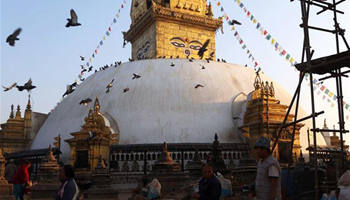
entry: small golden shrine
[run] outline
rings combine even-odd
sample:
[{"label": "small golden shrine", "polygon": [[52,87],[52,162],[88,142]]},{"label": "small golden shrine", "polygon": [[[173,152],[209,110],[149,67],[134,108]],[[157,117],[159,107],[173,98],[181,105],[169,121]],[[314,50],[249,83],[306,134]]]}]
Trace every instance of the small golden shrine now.
[{"label": "small golden shrine", "polygon": [[98,165],[99,159],[104,159],[108,164],[110,150],[110,146],[117,143],[118,141],[117,139],[118,133],[114,133],[114,131],[108,126],[107,119],[101,114],[100,109],[100,105],[97,97],[94,104],[94,109],[90,109],[88,115],[85,119],[85,123],[80,131],[71,133],[73,138],[65,140],[70,146],[70,164],[74,166],[77,169],[87,170],[92,172],[96,167]]},{"label": "small golden shrine", "polygon": [[166,142],[164,142],[163,147],[163,151],[160,155],[159,159],[155,162],[154,166],[153,171],[160,172],[176,172],[180,171],[180,167],[178,163],[173,160],[168,151]]},{"label": "small golden shrine", "polygon": [[24,117],[21,117],[21,109],[18,104],[16,112],[14,115],[14,107],[15,106],[11,105],[11,110],[9,118],[6,123],[0,125],[1,126],[0,135],[0,146],[4,147],[4,152],[9,153],[24,150],[29,146],[31,142],[32,124],[32,113],[30,100],[28,100],[28,103],[24,113]]},{"label": "small golden shrine", "polygon": [[[260,136],[264,136],[271,139],[271,148],[278,132],[283,122],[288,106],[280,104],[280,100],[276,99],[273,83],[263,82],[257,72],[254,84],[255,91],[251,92],[248,100],[246,110],[243,121],[243,125],[241,128],[248,140],[252,150],[254,145]],[[290,155],[293,126],[288,126],[282,133],[273,155],[282,163],[287,163]],[[295,155],[292,160],[296,161],[300,153],[299,129],[304,125],[298,122],[295,131],[295,138],[293,148],[293,155]],[[293,123],[294,115],[290,114],[287,119],[287,123]]]},{"label": "small golden shrine", "polygon": [[199,59],[198,52],[207,39],[211,39],[203,58],[211,57],[215,60],[215,35],[218,28],[222,26],[222,20],[213,18],[212,9],[210,4],[208,5],[206,0],[132,0],[130,16],[131,16],[131,24],[130,28],[124,35],[124,39],[132,44],[132,59],[158,58],[162,57],[171,58],[192,58]]}]

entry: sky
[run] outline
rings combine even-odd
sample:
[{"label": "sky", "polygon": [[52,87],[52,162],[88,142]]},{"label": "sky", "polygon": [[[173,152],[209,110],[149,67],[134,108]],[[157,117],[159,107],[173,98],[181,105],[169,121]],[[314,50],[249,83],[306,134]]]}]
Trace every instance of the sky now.
[{"label": "sky", "polygon": [[[32,110],[36,112],[49,113],[61,99],[67,85],[78,79],[82,62],[79,56],[89,57],[93,52],[115,17],[116,13],[120,10],[120,18],[111,28],[111,34],[106,40],[93,61],[92,65],[97,68],[106,64],[111,64],[119,60],[126,62],[131,55],[130,43],[123,48],[122,31],[127,31],[130,26],[130,8],[131,0],[127,0],[126,7],[119,9],[123,0],[106,0],[102,1],[90,0],[48,0],[27,1],[19,0],[1,0],[0,4],[1,14],[1,41],[0,46],[1,64],[0,79],[1,85],[8,86],[14,82],[23,85],[30,77],[37,88],[31,91]],[[299,1],[290,2],[289,0],[241,0],[267,31],[300,63],[303,39],[303,31],[299,26],[301,19],[300,5]],[[236,29],[257,60],[264,73],[280,84],[292,95],[297,85],[298,73],[288,62],[275,51],[273,45],[261,35],[252,22],[245,16],[243,11],[231,0],[221,0],[221,4],[228,16],[241,22],[242,26],[236,26]],[[252,66],[245,51],[240,46],[229,26],[224,20],[224,35],[219,30],[216,36],[216,54],[218,58],[223,58],[230,63]],[[311,47],[315,50],[314,58],[336,53],[334,34],[310,31]],[[12,90],[8,92],[0,92],[0,122],[4,123],[8,118],[11,104],[25,106],[28,98],[28,93]],[[317,123],[321,128],[326,117],[329,129],[336,125],[338,116],[336,106],[331,108],[329,103],[322,99],[322,95],[315,94],[316,106],[316,111],[324,110],[325,114],[318,118]],[[310,25],[319,26],[329,29],[333,28],[333,14],[329,12],[319,15],[315,14],[320,8],[312,8],[310,16]],[[339,5],[339,9],[347,13],[337,16],[341,27],[350,30],[350,0]],[[69,16],[69,12],[71,8],[75,9],[82,27],[65,28],[66,20]],[[307,112],[311,112],[311,105],[308,86],[305,82],[302,88],[301,105]],[[23,28],[15,47],[10,47],[6,42],[6,37],[19,27]],[[346,88],[350,83],[350,79],[343,79],[344,100],[350,103],[350,91]],[[215,18],[222,15],[214,0],[208,1],[212,3]],[[323,83],[333,91],[336,91],[334,79],[329,79]],[[346,120],[346,128],[349,129],[350,120]],[[350,145],[350,136],[346,135],[345,138]],[[350,41],[350,37],[347,31],[344,36]],[[345,47],[341,41],[341,51],[345,51]],[[345,116],[350,115],[349,111],[345,112]]]}]

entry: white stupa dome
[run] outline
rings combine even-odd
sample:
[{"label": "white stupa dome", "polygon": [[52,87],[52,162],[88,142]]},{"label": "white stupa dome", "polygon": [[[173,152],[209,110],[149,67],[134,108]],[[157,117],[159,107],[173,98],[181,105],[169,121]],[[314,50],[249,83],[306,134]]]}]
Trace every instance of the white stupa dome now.
[{"label": "white stupa dome", "polygon": [[[106,70],[100,71],[90,76],[59,104],[48,117],[46,121],[39,131],[32,144],[33,149],[46,147],[54,141],[54,137],[61,133],[62,140],[73,137],[69,134],[80,130],[89,109],[94,103],[90,103],[88,107],[78,104],[82,99],[98,97],[101,107],[101,112],[115,132],[119,132],[119,144],[128,144],[161,143],[165,141],[169,143],[213,143],[214,133],[218,133],[220,142],[242,143],[238,128],[242,123],[237,116],[242,116],[245,109],[241,108],[244,103],[246,94],[255,89],[253,85],[256,74],[253,69],[233,64],[217,62],[210,62],[195,60],[191,62],[185,59],[151,59],[124,63],[116,67],[110,67]],[[278,83],[274,82],[276,97],[284,104],[289,105],[291,97]],[[69,145],[62,141],[63,157],[69,157]],[[115,80],[110,92],[106,94],[106,85],[114,78]],[[301,133],[301,145],[306,148],[306,135]],[[139,79],[132,79],[134,73],[141,75]],[[272,81],[271,79],[262,74],[262,80]],[[194,88],[198,83],[205,87]],[[126,88],[130,89],[126,92],[122,90]],[[169,66],[173,62],[175,67]],[[301,132],[305,132],[305,126]]]}]

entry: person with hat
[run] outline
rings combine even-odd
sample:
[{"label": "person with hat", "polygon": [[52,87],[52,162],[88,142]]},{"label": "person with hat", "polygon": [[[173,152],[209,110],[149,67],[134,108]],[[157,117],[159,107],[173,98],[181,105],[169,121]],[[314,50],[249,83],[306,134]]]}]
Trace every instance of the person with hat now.
[{"label": "person with hat", "polygon": [[256,154],[258,158],[257,169],[257,173],[255,183],[255,191],[257,200],[281,200],[281,169],[279,163],[273,157],[270,148],[270,139],[264,137],[260,137],[256,143],[254,147]]}]

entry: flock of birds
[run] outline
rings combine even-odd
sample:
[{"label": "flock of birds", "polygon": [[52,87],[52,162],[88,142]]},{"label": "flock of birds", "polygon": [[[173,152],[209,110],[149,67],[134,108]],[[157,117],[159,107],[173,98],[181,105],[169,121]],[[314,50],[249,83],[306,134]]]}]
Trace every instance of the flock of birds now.
[{"label": "flock of birds", "polygon": [[[32,84],[32,80],[30,79],[23,85],[17,85],[17,83],[14,83],[8,87],[2,86],[5,92],[9,91],[15,87],[20,91],[24,91],[25,90],[29,92],[37,87]],[[70,11],[70,17],[72,18],[67,18],[68,23],[64,26],[66,27],[82,26],[78,21],[78,17],[75,11],[72,8]],[[20,27],[7,37],[6,42],[11,46],[15,46],[17,40],[19,40],[19,36],[22,30]],[[64,97],[74,92],[78,85],[77,80],[71,84],[66,86],[66,90],[62,97]],[[200,58],[202,60],[209,44],[211,39],[207,39],[202,46],[198,51],[198,55]],[[90,72],[93,70],[93,66],[87,67],[81,64],[81,75],[84,75],[85,72]],[[106,93],[109,93],[111,91],[115,79],[114,78],[106,85]],[[84,98],[78,104],[87,106],[93,100],[90,98]],[[211,52],[207,58],[204,59],[208,62],[213,61],[214,53],[215,52]],[[141,75],[133,73],[132,80],[141,78]],[[113,65],[112,63],[109,67],[109,64],[99,68],[99,71],[104,70],[108,68]],[[122,61],[118,61],[114,63],[115,67],[121,65]],[[194,58],[187,56],[188,61],[193,63]],[[204,86],[200,84],[197,84],[193,87],[196,89]],[[127,92],[131,89],[127,88],[123,88],[123,93]],[[237,21],[231,21],[232,25],[237,24],[241,24]],[[226,60],[222,59],[217,59],[218,62],[226,62]],[[83,61],[86,59],[81,55],[79,60]],[[171,62],[170,66],[175,68],[175,63]],[[129,57],[129,62],[133,62],[135,60]],[[205,69],[205,65],[201,65],[201,69]],[[80,76],[80,81],[86,80]],[[164,55],[158,58],[166,58]],[[94,73],[98,72],[97,68]],[[169,58],[171,59],[174,57],[170,56]],[[125,40],[123,46],[125,46]],[[179,59],[179,56],[175,57]]]},{"label": "flock of birds", "polygon": [[[9,91],[14,88],[16,87],[18,90],[19,91],[23,91],[25,90],[29,92],[33,89],[37,87],[33,85],[32,82],[31,78],[23,85],[17,85],[17,83],[16,82],[12,84],[8,87],[2,86],[5,92]],[[16,41],[20,40],[19,37],[20,34],[22,30],[21,28],[18,28],[11,34],[7,37],[6,42],[7,43],[11,46],[14,47],[16,43]],[[68,21],[65,27],[78,26],[82,25],[79,23],[78,22],[78,17],[73,9],[72,10],[71,8],[70,13],[71,18],[68,18],[67,21]],[[66,91],[67,92],[63,95],[67,95],[72,92],[72,89],[74,91],[73,87],[76,87],[77,83],[73,83],[75,84],[70,85],[70,90]],[[89,69],[90,71],[93,69]]]}]

